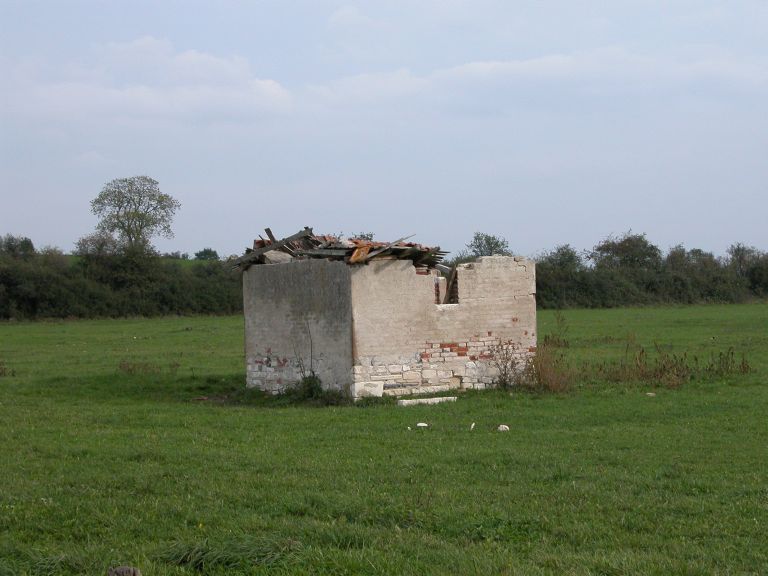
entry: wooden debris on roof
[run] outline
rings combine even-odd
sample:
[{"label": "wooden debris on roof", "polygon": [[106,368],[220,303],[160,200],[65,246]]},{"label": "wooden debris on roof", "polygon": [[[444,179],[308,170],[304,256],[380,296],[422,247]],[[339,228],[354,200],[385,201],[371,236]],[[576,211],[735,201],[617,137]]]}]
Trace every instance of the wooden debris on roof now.
[{"label": "wooden debris on roof", "polygon": [[232,267],[242,271],[253,265],[262,264],[283,263],[297,259],[319,258],[343,261],[351,265],[364,264],[373,260],[386,259],[398,259],[411,260],[415,267],[429,269],[441,266],[440,262],[447,252],[441,251],[439,247],[430,247],[405,241],[412,236],[407,236],[390,243],[354,238],[350,239],[327,235],[315,235],[310,227],[306,227],[301,231],[280,240],[276,239],[271,229],[265,229],[267,237],[255,240],[252,249],[246,249],[246,253],[232,262]]}]

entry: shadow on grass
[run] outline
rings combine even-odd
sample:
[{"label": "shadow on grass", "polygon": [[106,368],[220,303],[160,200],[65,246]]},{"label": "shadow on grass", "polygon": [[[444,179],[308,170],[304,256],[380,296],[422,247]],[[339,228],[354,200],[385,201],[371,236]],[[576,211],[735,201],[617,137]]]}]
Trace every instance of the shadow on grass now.
[{"label": "shadow on grass", "polygon": [[193,374],[176,374],[138,368],[130,371],[80,378],[75,378],[64,374],[45,379],[7,379],[8,386],[15,388],[14,393],[31,400],[38,399],[78,402],[84,401],[113,403],[124,401],[183,403],[203,406],[280,408],[299,406],[308,407],[345,406],[363,408],[391,405],[397,401],[393,397],[361,399],[355,402],[341,391],[326,391],[319,387],[298,385],[282,394],[272,394],[245,386],[245,376],[241,373],[199,375]]}]

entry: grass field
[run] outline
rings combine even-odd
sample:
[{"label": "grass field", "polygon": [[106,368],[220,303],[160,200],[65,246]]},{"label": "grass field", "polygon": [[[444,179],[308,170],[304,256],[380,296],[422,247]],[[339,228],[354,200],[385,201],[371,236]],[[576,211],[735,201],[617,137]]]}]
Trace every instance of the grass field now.
[{"label": "grass field", "polygon": [[[119,564],[139,565],[144,575],[185,574],[765,574],[768,565],[768,304],[565,312],[570,346],[564,350],[573,363],[622,357],[628,341],[704,357],[730,347],[748,356],[751,374],[697,380],[674,390],[624,383],[585,382],[560,395],[491,392],[463,394],[456,404],[399,409],[391,404],[331,407],[284,406],[241,392],[244,375],[241,317],[1,324],[0,333],[0,574],[106,574],[107,567]],[[555,329],[552,313],[540,313],[540,336]],[[201,396],[218,397],[233,393],[236,404],[193,400]],[[428,431],[407,430],[420,420],[431,423]],[[494,431],[500,422],[511,426],[509,434]]]}]

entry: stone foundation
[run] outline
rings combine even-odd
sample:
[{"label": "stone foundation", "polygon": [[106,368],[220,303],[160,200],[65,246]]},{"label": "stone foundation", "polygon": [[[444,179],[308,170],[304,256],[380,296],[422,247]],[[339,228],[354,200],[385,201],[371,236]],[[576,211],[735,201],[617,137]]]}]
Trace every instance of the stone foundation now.
[{"label": "stone foundation", "polygon": [[[426,342],[422,348],[412,354],[389,359],[373,357],[356,358],[353,368],[354,393],[356,397],[369,396],[418,394],[441,392],[457,389],[483,389],[493,385],[499,371],[494,364],[494,352],[502,345],[500,340],[492,336],[474,335],[463,342]],[[505,343],[503,347],[512,351],[511,357],[518,366],[522,366],[534,349],[522,350],[514,344]]]}]

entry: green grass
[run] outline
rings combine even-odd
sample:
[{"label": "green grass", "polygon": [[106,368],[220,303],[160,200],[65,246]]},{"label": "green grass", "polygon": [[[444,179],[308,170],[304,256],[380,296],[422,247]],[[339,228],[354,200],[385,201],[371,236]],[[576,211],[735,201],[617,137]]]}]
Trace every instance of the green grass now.
[{"label": "green grass", "polygon": [[[701,307],[568,311],[568,356],[575,362],[622,357],[627,341],[705,356],[732,347],[746,354],[754,370],[749,375],[696,381],[674,390],[629,384],[584,383],[565,395],[482,393],[463,395],[456,404],[407,408],[388,405],[329,407],[285,406],[243,390],[243,323],[241,317],[0,324],[0,358],[8,373],[0,381],[0,574],[105,574],[108,565],[138,565],[145,575],[179,574],[762,574],[768,565],[768,304]],[[553,314],[540,313],[540,335],[554,329]],[[429,431],[409,431],[419,420],[431,423]],[[510,425],[511,433],[494,432],[500,422]],[[228,402],[193,400],[203,396]]]}]

